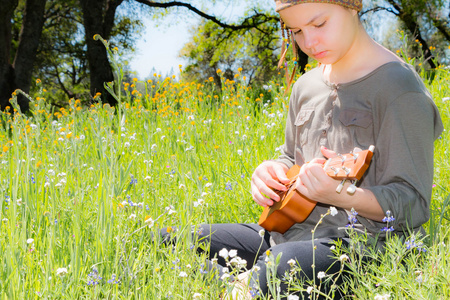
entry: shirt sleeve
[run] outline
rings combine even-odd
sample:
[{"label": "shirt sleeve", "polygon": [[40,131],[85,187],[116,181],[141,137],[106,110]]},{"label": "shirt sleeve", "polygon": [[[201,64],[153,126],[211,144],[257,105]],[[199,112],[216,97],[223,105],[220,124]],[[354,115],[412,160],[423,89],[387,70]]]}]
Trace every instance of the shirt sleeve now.
[{"label": "shirt sleeve", "polygon": [[398,231],[407,231],[418,228],[423,224],[428,221],[433,179],[433,167],[434,141],[442,131],[442,123],[437,109],[433,102],[426,94],[417,92],[408,92],[400,96],[388,104],[381,117],[376,141],[377,151],[375,173],[377,185],[365,187],[373,192],[384,212],[390,211],[395,220],[391,224]]}]

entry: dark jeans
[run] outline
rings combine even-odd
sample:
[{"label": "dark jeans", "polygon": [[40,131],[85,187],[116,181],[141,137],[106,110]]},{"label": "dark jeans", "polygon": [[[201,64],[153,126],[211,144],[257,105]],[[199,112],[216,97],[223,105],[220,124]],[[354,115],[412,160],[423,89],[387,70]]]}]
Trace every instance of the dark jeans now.
[{"label": "dark jeans", "polygon": [[[209,249],[209,259],[217,258],[220,266],[225,267],[226,263],[225,259],[219,256],[219,251],[224,248],[228,250],[237,250],[237,256],[247,261],[247,269],[251,269],[255,264],[260,270],[252,273],[251,286],[258,287],[264,295],[268,294],[266,251],[270,250],[271,254],[276,258],[280,252],[282,255],[276,270],[277,277],[282,279],[281,290],[282,294],[287,291],[287,285],[284,279],[291,268],[287,261],[292,259],[297,262],[297,266],[301,267],[301,271],[296,273],[296,278],[301,280],[308,281],[313,280],[313,270],[312,265],[315,265],[315,285],[323,287],[322,291],[328,293],[327,287],[317,279],[317,275],[321,270],[327,274],[333,274],[339,271],[342,263],[334,258],[330,248],[333,246],[332,240],[338,240],[333,238],[321,239],[315,240],[314,244],[316,248],[313,256],[313,250],[312,241],[298,241],[283,243],[270,247],[269,241],[270,235],[266,231],[263,238],[258,234],[263,228],[255,224],[207,224],[198,226],[196,232],[196,238],[199,244],[205,245],[207,247],[199,247],[197,251],[202,252],[202,248]],[[171,240],[169,235],[164,228],[161,232],[163,239],[167,241]],[[338,292],[334,295],[334,299],[340,299],[342,295]],[[336,284],[339,286],[342,282],[342,274]],[[340,238],[344,245],[348,244],[348,240]],[[306,298],[309,297],[305,291],[302,295]],[[218,268],[218,272],[221,273],[221,268]]]}]

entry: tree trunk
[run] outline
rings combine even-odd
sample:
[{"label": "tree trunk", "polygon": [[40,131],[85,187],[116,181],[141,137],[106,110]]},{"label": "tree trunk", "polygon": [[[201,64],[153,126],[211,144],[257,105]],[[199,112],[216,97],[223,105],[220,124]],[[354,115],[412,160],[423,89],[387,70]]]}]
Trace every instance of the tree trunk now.
[{"label": "tree trunk", "polygon": [[18,0],[0,0],[0,106],[2,110],[9,105],[9,100],[13,91],[15,90],[14,75],[14,70],[11,64],[10,58],[11,54],[11,21],[13,13],[18,4]]},{"label": "tree trunk", "polygon": [[[30,88],[32,74],[41,35],[45,19],[44,18],[45,7],[47,0],[27,0],[25,10],[22,26],[19,38],[19,45],[15,57],[13,66],[15,71],[15,82],[18,88],[22,89],[24,92],[28,93]],[[28,110],[29,105],[28,101],[24,96],[20,95],[18,102],[23,112],[24,111]]]},{"label": "tree trunk", "polygon": [[107,52],[103,44],[99,41],[94,40],[94,35],[99,34],[102,38],[107,39],[109,38],[113,27],[114,17],[116,9],[124,0],[101,0],[95,1],[83,0],[79,0],[82,8],[86,39],[87,49],[87,55],[90,72],[90,91],[92,96],[99,92],[104,103],[109,103],[110,105],[114,105],[118,102],[104,89],[104,83],[109,82],[114,80],[112,69],[108,57]]},{"label": "tree trunk", "polygon": [[432,54],[429,46],[426,40],[422,36],[420,31],[420,27],[413,14],[415,10],[408,10],[408,7],[404,7],[397,3],[393,0],[387,0],[398,12],[397,17],[403,22],[406,27],[410,32],[421,44],[422,52],[424,56],[425,61],[429,64],[432,69],[436,69],[435,58]]}]

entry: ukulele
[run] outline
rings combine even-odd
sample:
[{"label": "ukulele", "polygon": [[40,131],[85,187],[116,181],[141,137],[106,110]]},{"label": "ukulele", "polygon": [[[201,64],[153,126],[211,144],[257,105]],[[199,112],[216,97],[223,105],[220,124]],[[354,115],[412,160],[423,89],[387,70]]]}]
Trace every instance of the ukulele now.
[{"label": "ukulele", "polygon": [[[280,197],[280,201],[276,202],[270,207],[265,207],[259,219],[258,224],[269,231],[276,231],[280,233],[285,233],[293,224],[303,222],[310,214],[316,205],[316,201],[311,200],[299,193],[296,187],[300,166],[294,165],[286,174],[290,182],[287,186],[288,190],[284,192],[282,191],[275,191]],[[339,154],[335,157],[328,159],[323,167],[328,176],[342,181],[336,189],[337,194],[341,192],[347,179],[353,181],[348,188],[346,193],[355,194],[357,181],[361,179],[368,167],[373,156],[374,146],[370,146],[368,150],[357,152],[353,152],[343,155]]]}]

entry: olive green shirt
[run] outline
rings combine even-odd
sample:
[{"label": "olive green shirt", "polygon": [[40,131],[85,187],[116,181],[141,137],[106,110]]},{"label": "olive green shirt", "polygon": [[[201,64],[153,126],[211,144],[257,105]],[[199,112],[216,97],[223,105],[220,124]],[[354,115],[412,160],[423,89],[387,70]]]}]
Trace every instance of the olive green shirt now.
[{"label": "olive green shirt", "polygon": [[[323,79],[322,68],[316,68],[301,76],[295,84],[291,95],[285,135],[285,143],[278,161],[290,167],[295,163],[300,165],[317,157],[321,157],[320,145],[339,153],[348,153],[356,147],[366,150],[371,145],[375,146],[374,156],[369,168],[359,183],[360,187],[372,191],[384,211],[390,211],[395,220],[388,225],[393,226],[398,234],[419,230],[429,218],[433,175],[434,140],[438,138],[443,128],[438,110],[421,79],[409,64],[398,62],[390,62],[378,68],[360,79],[344,84],[332,84]],[[311,238],[311,230],[317,223],[321,215],[330,207],[318,204],[305,222],[296,224],[284,234],[273,233],[272,237],[276,243],[293,240],[305,240]],[[346,236],[345,226],[349,223],[347,210],[339,209],[338,215],[326,217],[315,233],[315,238]],[[388,224],[357,216],[358,221],[356,227],[376,236]]]}]

